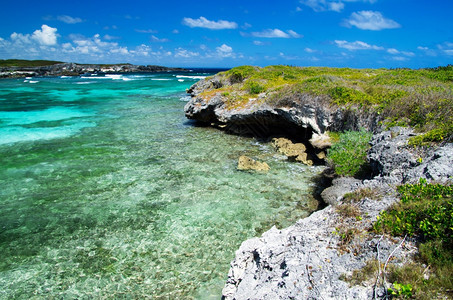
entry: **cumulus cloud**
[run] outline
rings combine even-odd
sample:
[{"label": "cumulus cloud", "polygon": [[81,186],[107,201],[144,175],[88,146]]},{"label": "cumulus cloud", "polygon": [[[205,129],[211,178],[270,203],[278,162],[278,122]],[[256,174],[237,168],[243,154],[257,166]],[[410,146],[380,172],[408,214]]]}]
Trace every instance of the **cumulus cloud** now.
[{"label": "cumulus cloud", "polygon": [[372,45],[366,43],[361,41],[350,42],[343,40],[335,40],[334,42],[338,47],[346,49],[351,51],[360,50],[384,50],[384,48],[380,46]]},{"label": "cumulus cloud", "polygon": [[176,49],[175,57],[187,58],[196,57],[200,55],[198,52],[193,52],[182,48],[180,47]]},{"label": "cumulus cloud", "polygon": [[380,12],[376,11],[358,11],[360,12],[355,12],[351,14],[350,18],[344,21],[343,26],[350,27],[354,26],[360,29],[365,30],[370,30],[377,31],[385,29],[392,29],[399,28],[402,26],[393,20],[385,18]]},{"label": "cumulus cloud", "polygon": [[57,17],[57,21],[58,20],[68,24],[74,24],[83,22],[83,20],[81,18],[68,16],[69,15],[61,15]]},{"label": "cumulus cloud", "polygon": [[35,40],[42,45],[49,46],[58,44],[57,43],[57,36],[56,31],[57,33],[57,28],[53,28],[44,24],[44,25],[41,26],[41,30],[35,30],[32,35],[31,38]]},{"label": "cumulus cloud", "polygon": [[52,46],[57,44],[57,39],[58,35],[57,33],[57,28],[53,28],[44,24],[41,26],[41,30],[35,30],[32,35],[13,32],[10,36],[13,43],[18,44],[28,44],[36,42],[43,46]]},{"label": "cumulus cloud", "polygon": [[222,45],[216,48],[217,54],[221,57],[233,57],[234,55],[232,47],[229,46],[225,44],[222,44]]},{"label": "cumulus cloud", "polygon": [[304,49],[305,52],[310,53],[314,53],[317,51],[313,49],[307,47],[307,48]]},{"label": "cumulus cloud", "polygon": [[[254,37],[263,38],[299,38],[303,37],[303,36],[292,30],[288,30],[285,32],[279,29],[267,29],[260,32],[252,32],[250,35]],[[244,34],[242,35],[246,35],[248,34]]]},{"label": "cumulus cloud", "polygon": [[223,20],[215,21],[211,21],[202,16],[200,18],[196,19],[189,18],[185,17],[182,22],[183,24],[192,28],[197,27],[210,29],[214,30],[227,29],[235,29],[238,27],[237,23]]}]

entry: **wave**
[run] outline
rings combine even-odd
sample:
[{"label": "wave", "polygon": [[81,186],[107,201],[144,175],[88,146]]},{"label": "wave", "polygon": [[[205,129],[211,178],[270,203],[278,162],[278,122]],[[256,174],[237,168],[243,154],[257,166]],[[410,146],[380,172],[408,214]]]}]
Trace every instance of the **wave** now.
[{"label": "wave", "polygon": [[207,77],[208,76],[196,76],[180,75],[176,75],[177,78],[181,78],[194,79],[203,79]]}]

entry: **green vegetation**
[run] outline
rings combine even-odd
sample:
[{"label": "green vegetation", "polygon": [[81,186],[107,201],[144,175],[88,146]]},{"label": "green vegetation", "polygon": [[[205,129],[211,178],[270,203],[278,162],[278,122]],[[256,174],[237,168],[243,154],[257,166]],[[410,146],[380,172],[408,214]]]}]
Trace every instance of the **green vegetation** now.
[{"label": "green vegetation", "polygon": [[429,184],[422,178],[418,184],[406,184],[398,188],[402,201],[381,213],[373,228],[376,232],[383,232],[398,236],[406,235],[419,237],[420,242],[419,249],[420,261],[431,268],[431,274],[428,280],[423,277],[423,268],[418,264],[407,265],[399,268],[394,267],[389,277],[392,282],[397,282],[413,287],[413,291],[417,299],[432,299],[428,297],[438,293],[447,293],[453,290],[453,185]]},{"label": "green vegetation", "polygon": [[362,129],[359,131],[348,131],[339,134],[339,141],[333,144],[331,148],[328,151],[327,158],[330,165],[332,165],[338,175],[343,176],[360,176],[362,171],[364,171],[367,166],[366,156],[369,148],[369,144],[372,134]]},{"label": "green vegetation", "polygon": [[409,284],[400,284],[396,282],[394,282],[393,285],[393,289],[391,288],[388,289],[388,294],[389,294],[394,297],[412,298],[412,286]]},{"label": "green vegetation", "polygon": [[59,61],[39,60],[28,60],[12,59],[8,59],[6,60],[0,60],[0,67],[31,67],[48,66],[57,64],[64,63]]},{"label": "green vegetation", "polygon": [[259,99],[273,105],[288,106],[294,103],[282,100],[290,98],[297,101],[297,97],[287,97],[293,95],[308,94],[320,97],[327,100],[332,105],[337,105],[347,108],[362,108],[377,113],[386,118],[388,125],[412,126],[420,132],[425,134],[413,138],[410,143],[415,146],[424,146],[432,143],[453,139],[453,65],[435,68],[414,70],[408,69],[364,69],[309,67],[295,67],[278,65],[262,68],[250,66],[237,67],[219,74],[221,80],[227,83],[222,87],[213,91],[207,91],[205,95],[208,100],[217,92],[228,93],[225,100],[227,107],[231,109],[243,108],[255,102],[256,94],[265,93],[267,97]]}]

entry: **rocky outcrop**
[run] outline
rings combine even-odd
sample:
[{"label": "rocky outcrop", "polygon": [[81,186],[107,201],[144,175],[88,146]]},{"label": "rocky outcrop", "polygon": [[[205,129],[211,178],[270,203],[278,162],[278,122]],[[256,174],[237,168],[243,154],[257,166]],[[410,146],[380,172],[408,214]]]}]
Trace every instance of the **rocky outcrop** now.
[{"label": "rocky outcrop", "polygon": [[[272,228],[261,236],[243,242],[232,262],[227,281],[222,293],[223,299],[370,299],[385,298],[387,289],[378,278],[379,274],[372,274],[372,278],[360,285],[352,285],[346,281],[353,273],[371,261],[378,261],[381,265],[390,260],[392,264],[401,265],[412,261],[417,251],[414,241],[388,238],[370,233],[369,229],[376,220],[379,213],[398,201],[396,185],[417,181],[422,177],[430,181],[453,182],[453,144],[446,144],[434,149],[418,151],[408,145],[409,137],[416,135],[411,129],[395,128],[389,131],[380,132],[379,115],[354,108],[342,108],[331,104],[325,96],[316,96],[294,92],[283,95],[276,101],[265,101],[273,96],[263,93],[251,98],[239,107],[228,105],[228,95],[215,91],[219,88],[237,83],[217,74],[192,86],[188,91],[193,96],[184,109],[188,118],[222,127],[233,132],[258,136],[270,136],[279,130],[300,140],[308,141],[312,151],[322,157],[324,149],[331,146],[326,131],[356,130],[362,127],[374,133],[368,157],[372,170],[371,179],[334,178],[331,185],[320,194],[328,206],[321,210],[285,229]],[[290,144],[284,140],[273,141],[279,150]],[[359,199],[352,203],[345,199],[348,193],[355,193]],[[287,151],[289,157],[297,157],[302,149]],[[352,209],[357,215],[345,213],[345,209]]]},{"label": "rocky outcrop", "polygon": [[0,78],[13,78],[31,76],[77,76],[85,74],[89,74],[98,73],[102,74],[117,73],[130,73],[159,72],[182,71],[188,71],[180,68],[170,68],[159,66],[150,65],[146,66],[139,65],[123,64],[110,65],[88,64],[63,63],[48,66],[28,67],[0,67]]},{"label": "rocky outcrop", "polygon": [[245,171],[246,170],[252,170],[262,172],[266,172],[270,170],[270,169],[269,165],[265,162],[260,162],[246,156],[240,156],[238,160],[238,164],[237,169]]},{"label": "rocky outcrop", "polygon": [[[325,148],[329,144],[323,134],[328,130],[334,131],[347,130],[356,130],[362,127],[373,131],[378,128],[379,115],[371,112],[359,112],[353,108],[347,109],[341,108],[330,104],[326,96],[317,96],[295,92],[284,95],[274,103],[262,100],[273,97],[269,94],[261,93],[238,108],[227,106],[228,96],[214,90],[235,84],[218,74],[200,81],[192,86],[187,92],[191,94],[191,99],[186,105],[184,109],[187,118],[222,127],[234,133],[245,134],[259,137],[276,135],[282,132],[307,140],[314,138],[313,146]],[[204,94],[209,91],[208,95]]]},{"label": "rocky outcrop", "polygon": [[[229,272],[227,282],[223,290],[223,299],[376,299],[385,297],[385,287],[376,283],[376,274],[368,281],[360,285],[351,285],[345,280],[353,271],[364,267],[368,262],[376,259],[383,264],[392,254],[392,263],[401,265],[412,260],[417,250],[413,242],[406,240],[403,246],[399,246],[400,239],[389,239],[368,233],[368,229],[382,210],[386,209],[398,200],[395,191],[396,185],[422,178],[439,181],[453,182],[453,144],[446,144],[421,156],[408,146],[408,139],[414,132],[403,128],[396,128],[391,131],[386,131],[374,136],[368,156],[373,165],[376,176],[370,180],[359,180],[351,178],[339,178],[334,180],[332,185],[321,194],[329,206],[299,221],[294,225],[282,230],[273,227],[260,237],[245,241],[236,253]],[[343,197],[346,193],[357,192],[366,189],[380,196],[373,197],[364,195],[355,205],[357,210],[361,213],[361,218],[349,217],[342,214],[339,207],[346,204]]]}]

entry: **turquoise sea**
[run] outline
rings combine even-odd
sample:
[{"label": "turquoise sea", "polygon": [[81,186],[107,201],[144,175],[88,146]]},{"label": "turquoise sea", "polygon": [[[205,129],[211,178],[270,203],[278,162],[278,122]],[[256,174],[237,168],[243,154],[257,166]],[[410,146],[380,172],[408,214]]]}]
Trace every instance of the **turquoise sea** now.
[{"label": "turquoise sea", "polygon": [[[229,264],[242,241],[260,234],[274,225],[282,229],[316,209],[316,201],[310,196],[313,185],[311,178],[321,169],[287,161],[272,149],[270,144],[253,139],[231,135],[209,127],[200,127],[185,118],[183,108],[187,100],[185,89],[209,73],[167,73],[45,78],[0,79],[0,299],[219,299],[229,268]],[[267,161],[272,170],[266,174],[236,171],[237,159],[241,154]]]}]

